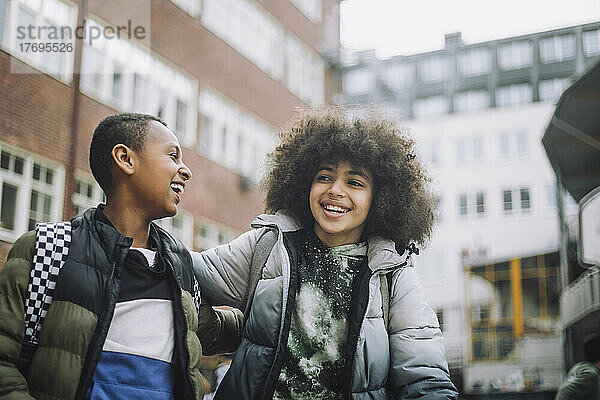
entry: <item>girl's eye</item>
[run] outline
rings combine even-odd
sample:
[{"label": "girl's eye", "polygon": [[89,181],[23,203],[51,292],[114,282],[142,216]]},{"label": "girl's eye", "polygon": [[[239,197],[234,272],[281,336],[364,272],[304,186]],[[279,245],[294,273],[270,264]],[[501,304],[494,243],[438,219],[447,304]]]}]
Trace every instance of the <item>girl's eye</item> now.
[{"label": "girl's eye", "polygon": [[324,181],[322,182],[330,181],[331,179],[330,177],[325,175],[320,175],[322,176],[318,176],[317,179],[319,181]]},{"label": "girl's eye", "polygon": [[364,187],[364,186],[360,181],[352,180],[348,182],[349,185],[354,186],[360,187]]},{"label": "girl's eye", "polygon": [[171,157],[176,160],[178,159],[178,157],[177,153],[171,153],[170,156]]}]

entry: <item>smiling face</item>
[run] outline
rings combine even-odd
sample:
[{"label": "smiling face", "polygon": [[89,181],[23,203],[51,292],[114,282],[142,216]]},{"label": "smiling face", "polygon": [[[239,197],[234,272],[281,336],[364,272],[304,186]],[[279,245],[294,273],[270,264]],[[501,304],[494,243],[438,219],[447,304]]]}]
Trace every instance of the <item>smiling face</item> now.
[{"label": "smiling face", "polygon": [[148,127],[148,133],[142,150],[136,154],[135,172],[132,177],[131,184],[140,202],[139,207],[143,207],[145,217],[151,220],[175,215],[185,188],[185,182],[191,178],[192,174],[188,167],[182,161],[182,151],[176,136],[166,127],[157,121],[151,121]]},{"label": "smiling face", "polygon": [[355,168],[347,161],[341,161],[334,164],[325,163],[321,165],[313,180],[309,196],[309,205],[314,221],[314,231],[324,244],[330,247],[358,242],[363,232],[372,202],[373,190],[373,180],[371,174],[363,168]]}]

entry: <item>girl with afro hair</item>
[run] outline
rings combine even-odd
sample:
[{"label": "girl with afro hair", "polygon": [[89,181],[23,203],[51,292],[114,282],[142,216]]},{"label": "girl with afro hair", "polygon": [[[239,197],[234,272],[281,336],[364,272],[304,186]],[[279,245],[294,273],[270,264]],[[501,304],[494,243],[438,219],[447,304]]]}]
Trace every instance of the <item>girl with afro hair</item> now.
[{"label": "girl with afro hair", "polygon": [[328,106],[300,111],[280,134],[281,142],[269,156],[269,170],[264,182],[267,214],[259,215],[252,224],[253,228],[230,243],[193,255],[195,272],[203,293],[212,304],[222,304],[246,310],[243,335],[230,367],[215,395],[215,399],[455,399],[459,396],[449,377],[443,339],[436,316],[426,302],[411,260],[416,250],[414,243],[422,243],[430,236],[433,220],[434,199],[428,190],[425,171],[413,152],[413,143],[394,122],[371,110],[362,110],[352,116],[351,110],[341,107]]}]

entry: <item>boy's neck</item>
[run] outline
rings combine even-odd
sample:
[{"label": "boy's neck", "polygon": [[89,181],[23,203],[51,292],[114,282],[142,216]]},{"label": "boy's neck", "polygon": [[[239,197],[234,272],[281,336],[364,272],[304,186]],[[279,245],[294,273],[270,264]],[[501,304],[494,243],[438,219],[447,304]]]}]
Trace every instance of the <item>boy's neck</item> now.
[{"label": "boy's neck", "polygon": [[135,209],[129,206],[122,206],[118,207],[113,204],[115,203],[107,202],[103,212],[113,225],[122,235],[133,238],[132,247],[149,248],[148,242],[150,225],[143,216],[137,213]]}]

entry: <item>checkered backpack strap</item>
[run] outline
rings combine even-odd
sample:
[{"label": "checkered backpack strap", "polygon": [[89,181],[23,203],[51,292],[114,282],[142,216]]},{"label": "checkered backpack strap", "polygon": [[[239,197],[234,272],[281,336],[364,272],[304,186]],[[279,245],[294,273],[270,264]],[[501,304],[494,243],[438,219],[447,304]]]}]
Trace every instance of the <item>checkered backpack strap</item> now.
[{"label": "checkered backpack strap", "polygon": [[28,289],[28,297],[25,304],[25,329],[24,336],[19,364],[22,371],[27,369],[39,340],[39,337],[43,322],[52,301],[59,272],[67,258],[71,239],[71,222],[61,222],[59,223],[42,223],[37,225],[35,251]]}]

